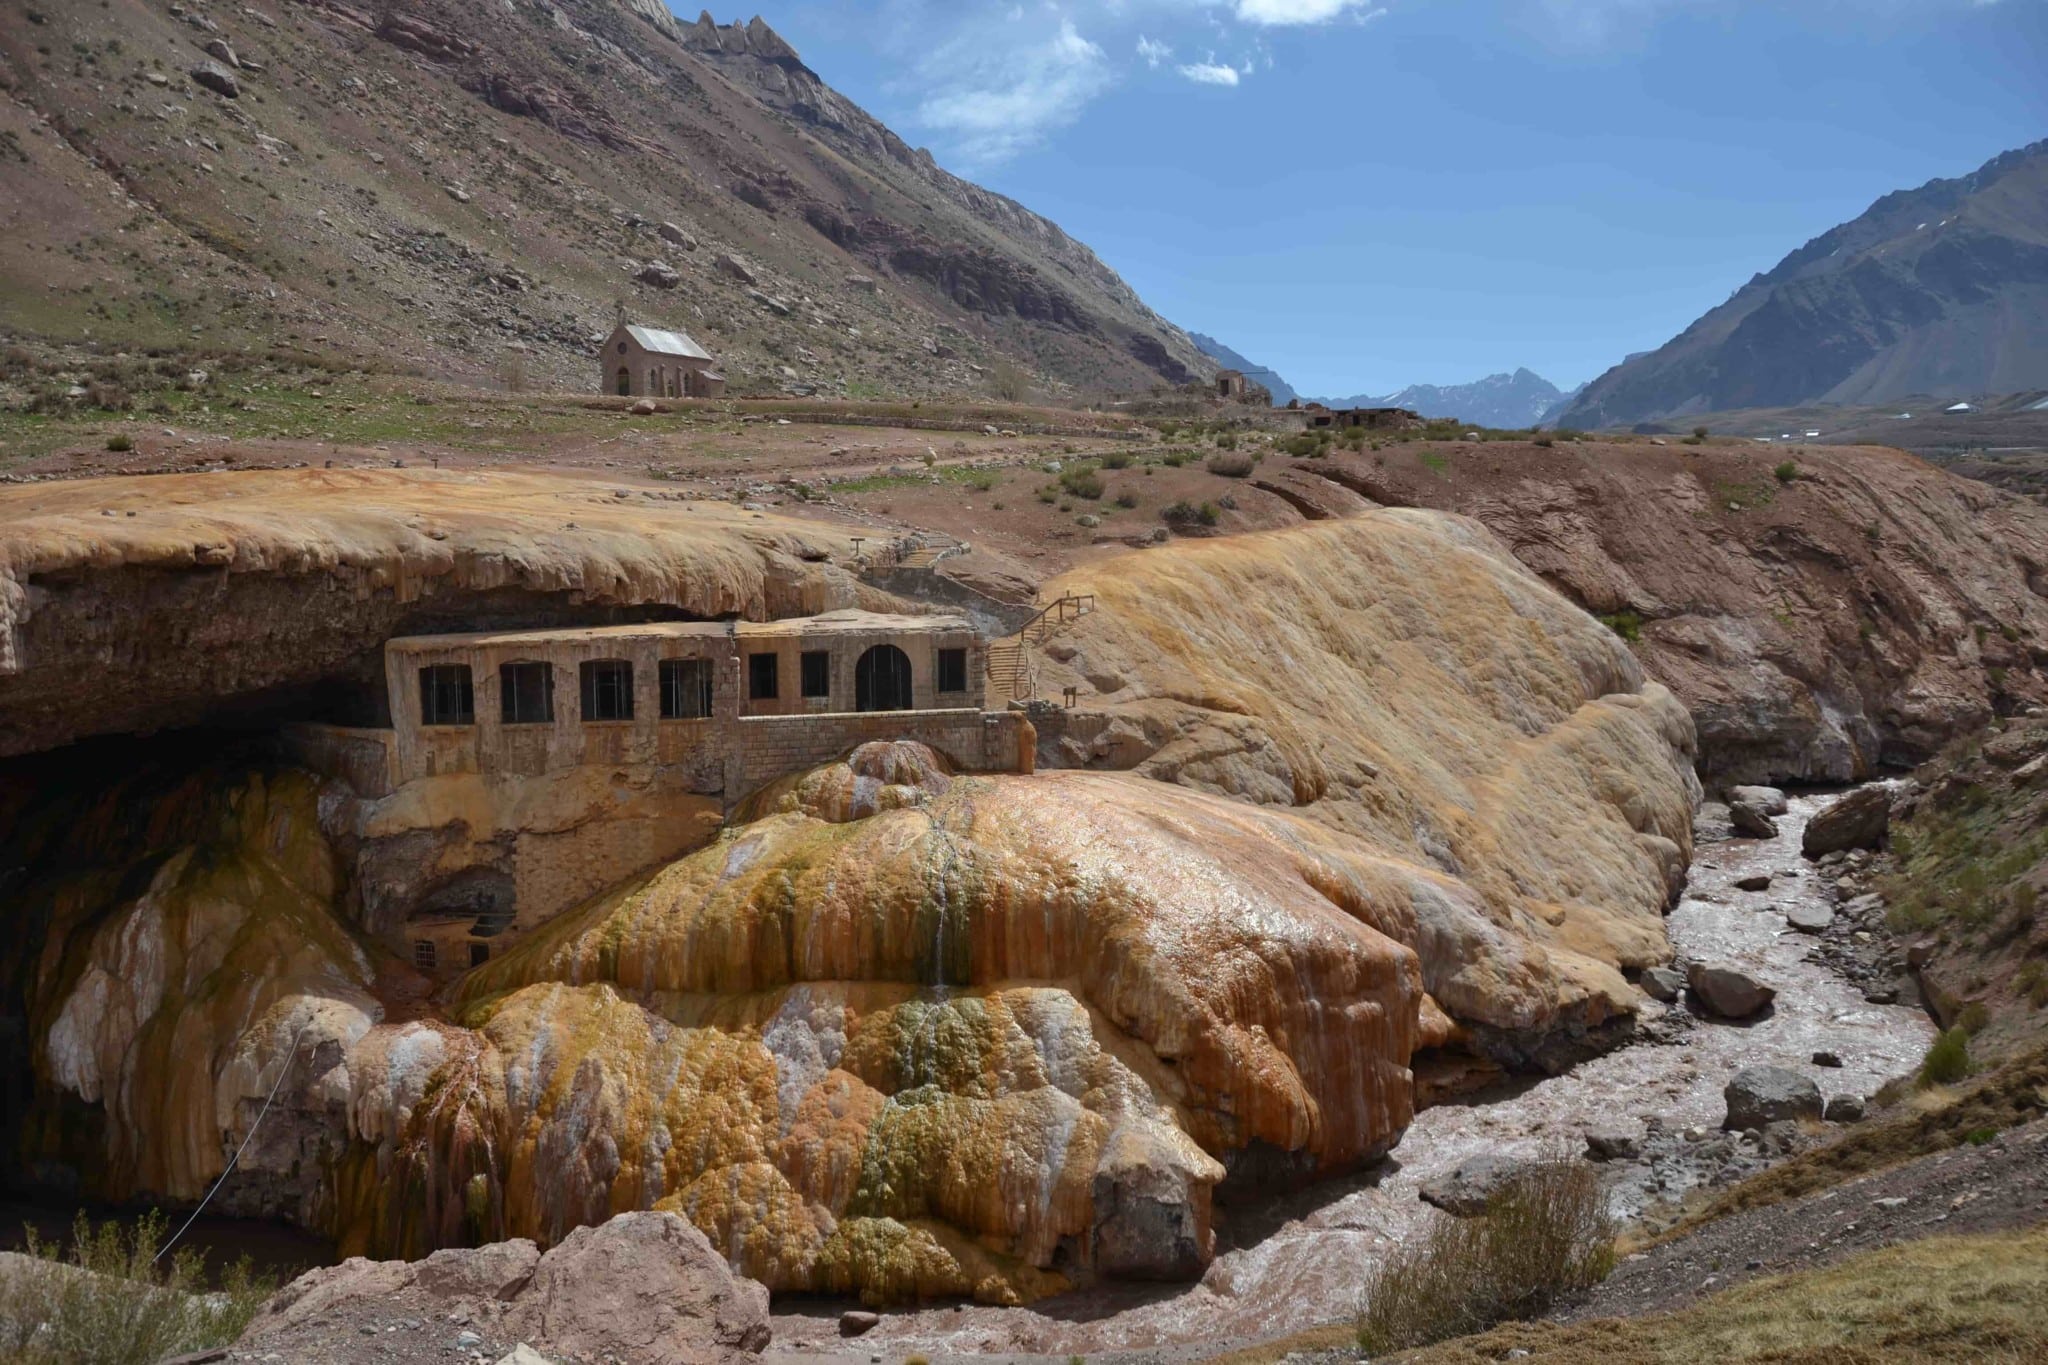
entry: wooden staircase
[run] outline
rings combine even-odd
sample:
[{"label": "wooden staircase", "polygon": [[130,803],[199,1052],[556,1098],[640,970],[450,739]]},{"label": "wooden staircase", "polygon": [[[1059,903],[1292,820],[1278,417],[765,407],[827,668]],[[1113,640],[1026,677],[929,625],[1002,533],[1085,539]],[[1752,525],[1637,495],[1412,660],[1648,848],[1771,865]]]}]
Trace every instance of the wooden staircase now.
[{"label": "wooden staircase", "polygon": [[985,653],[989,700],[994,702],[1031,700],[1035,690],[1028,647],[1041,645],[1066,623],[1089,613],[1094,609],[1094,596],[1067,594],[1042,608],[1014,635],[991,641]]},{"label": "wooden staircase", "polygon": [[986,664],[989,699],[993,704],[1028,699],[1032,691],[1029,668],[1022,641],[1016,637],[1007,637],[990,642],[986,652]]}]

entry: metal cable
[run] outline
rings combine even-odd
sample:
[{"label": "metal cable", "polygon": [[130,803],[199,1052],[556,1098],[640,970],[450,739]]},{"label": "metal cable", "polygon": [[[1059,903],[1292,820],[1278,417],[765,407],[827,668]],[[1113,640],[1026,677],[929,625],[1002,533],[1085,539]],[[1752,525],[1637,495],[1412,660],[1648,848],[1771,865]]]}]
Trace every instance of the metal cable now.
[{"label": "metal cable", "polygon": [[185,1222],[157,1253],[152,1262],[160,1261],[189,1229],[232,1172],[269,1111],[272,1104],[295,1060],[298,1043],[314,1018],[310,1012],[294,1035],[283,1064],[259,1114],[219,1177]]}]

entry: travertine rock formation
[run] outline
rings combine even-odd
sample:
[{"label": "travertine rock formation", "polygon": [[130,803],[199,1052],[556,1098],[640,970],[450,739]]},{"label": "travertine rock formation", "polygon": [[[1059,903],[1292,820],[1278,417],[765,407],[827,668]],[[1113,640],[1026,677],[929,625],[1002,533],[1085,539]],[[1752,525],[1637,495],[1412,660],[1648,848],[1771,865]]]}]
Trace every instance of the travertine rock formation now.
[{"label": "travertine rock formation", "polygon": [[834,528],[584,480],[541,475],[382,470],[305,470],[77,481],[0,489],[0,756],[51,748],[89,734],[166,729],[228,714],[240,724],[267,709],[285,718],[377,719],[353,713],[382,703],[382,643],[393,634],[609,620],[786,616],[888,602],[829,563],[850,549]]},{"label": "travertine rock formation", "polygon": [[[285,980],[351,1014],[306,1066],[326,1104],[287,1103],[327,1194],[293,1210],[380,1254],[525,1235],[548,1244],[624,1210],[682,1212],[742,1272],[778,1289],[856,1291],[875,1301],[957,1292],[1004,1303],[1053,1291],[1085,1273],[1186,1279],[1208,1262],[1215,1188],[1298,1180],[1370,1160],[1397,1142],[1411,1115],[1417,1054],[1463,1047],[1502,1062],[1550,1063],[1633,1008],[1623,969],[1665,959],[1661,914],[1684,870],[1693,800],[1687,716],[1609,633],[1532,579],[1476,525],[1432,514],[1384,511],[1347,523],[1134,556],[1096,575],[1099,610],[1063,645],[1078,676],[1121,679],[1106,717],[1049,731],[1048,752],[1135,771],[963,777],[916,747],[884,744],[762,790],[715,844],[561,918],[466,980],[450,1021],[379,1011],[404,969],[360,957],[337,931],[344,891],[305,872],[280,883],[252,872],[215,890],[213,915],[253,944],[297,935]],[[249,1077],[268,1080],[292,1038],[250,1008],[101,1009],[76,1045],[48,1024],[94,1007],[85,947],[147,925],[151,899],[117,878],[95,885],[91,920],[24,970],[39,1002],[31,1031],[49,1109],[92,1105],[71,1059],[111,1039],[178,1029],[180,1058],[250,1057]],[[192,1198],[239,1134],[220,1112],[174,1101],[178,1086],[254,1094],[216,1061],[166,1067],[173,1095],[103,1059],[98,1103],[144,1145],[192,1154],[185,1167],[159,1174],[101,1134],[112,1183]],[[215,774],[206,788],[242,822],[141,837],[136,863],[189,846],[264,870],[314,835],[313,790],[300,779],[283,824]],[[244,989],[216,971],[205,991]]]}]

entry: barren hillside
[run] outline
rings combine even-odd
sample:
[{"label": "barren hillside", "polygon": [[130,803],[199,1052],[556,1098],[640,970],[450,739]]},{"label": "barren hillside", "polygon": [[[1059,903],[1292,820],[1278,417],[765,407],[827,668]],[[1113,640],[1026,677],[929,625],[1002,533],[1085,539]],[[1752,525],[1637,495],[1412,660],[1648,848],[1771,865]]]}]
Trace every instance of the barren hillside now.
[{"label": "barren hillside", "polygon": [[0,309],[16,338],[133,346],[283,347],[491,383],[585,387],[592,344],[621,309],[696,332],[741,389],[906,394],[1135,391],[1213,369],[1181,331],[1157,317],[1090,250],[1018,204],[954,177],[824,84],[767,24],[681,24],[656,0],[525,0],[486,7],[441,0],[264,0],[260,4],[109,2],[0,6]]}]

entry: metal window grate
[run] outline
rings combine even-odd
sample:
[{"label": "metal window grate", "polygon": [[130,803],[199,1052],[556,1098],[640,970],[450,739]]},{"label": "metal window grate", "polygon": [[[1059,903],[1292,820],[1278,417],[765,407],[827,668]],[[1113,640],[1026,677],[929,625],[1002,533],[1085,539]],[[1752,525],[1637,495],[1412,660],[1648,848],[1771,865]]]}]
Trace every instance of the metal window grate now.
[{"label": "metal window grate", "polygon": [[456,726],[474,724],[474,694],[471,670],[468,665],[444,664],[422,667],[419,671],[421,725],[431,726]]},{"label": "metal window grate", "polygon": [[533,724],[552,723],[554,718],[553,695],[553,667],[546,662],[527,661],[503,664],[500,670],[501,716],[504,724]]},{"label": "metal window grate", "polygon": [[624,660],[586,661],[580,665],[581,716],[584,721],[607,721],[630,720],[634,714],[632,665]]},{"label": "metal window grate", "polygon": [[713,678],[711,661],[706,659],[669,659],[659,663],[660,714],[663,719],[698,719],[712,715],[712,694]]},{"label": "metal window grate", "polygon": [[433,971],[437,964],[436,944],[428,938],[414,941],[413,950],[413,959],[416,968],[423,971]]}]

